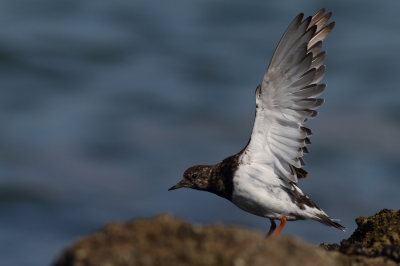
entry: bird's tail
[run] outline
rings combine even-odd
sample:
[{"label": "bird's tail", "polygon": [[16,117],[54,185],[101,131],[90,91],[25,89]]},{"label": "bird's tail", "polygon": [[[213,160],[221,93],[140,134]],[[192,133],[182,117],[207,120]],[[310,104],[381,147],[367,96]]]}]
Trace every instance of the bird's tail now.
[{"label": "bird's tail", "polygon": [[346,228],[340,224],[339,223],[340,220],[336,219],[333,219],[326,215],[317,213],[314,213],[315,217],[316,217],[315,220],[324,224],[328,226],[332,226],[339,229],[343,231],[345,231]]}]

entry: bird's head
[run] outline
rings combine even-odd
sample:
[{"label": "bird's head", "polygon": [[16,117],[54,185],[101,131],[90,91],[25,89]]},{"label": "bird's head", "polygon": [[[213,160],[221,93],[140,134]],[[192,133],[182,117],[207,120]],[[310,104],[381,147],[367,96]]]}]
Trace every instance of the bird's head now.
[{"label": "bird's head", "polygon": [[210,179],[212,175],[212,171],[213,167],[211,166],[199,165],[188,168],[183,175],[183,179],[178,183],[169,189],[169,191],[172,190],[182,188],[182,187],[195,189],[198,190],[207,190],[207,187],[208,189],[210,183]]}]

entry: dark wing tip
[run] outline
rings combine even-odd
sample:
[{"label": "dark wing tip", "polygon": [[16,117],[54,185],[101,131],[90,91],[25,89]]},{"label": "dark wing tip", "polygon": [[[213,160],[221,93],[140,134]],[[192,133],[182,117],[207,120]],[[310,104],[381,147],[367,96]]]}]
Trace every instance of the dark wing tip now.
[{"label": "dark wing tip", "polygon": [[346,228],[340,224],[339,225],[338,220],[333,219],[328,216],[321,214],[315,213],[314,215],[318,218],[317,222],[318,221],[328,226],[331,226],[343,231],[345,231]]},{"label": "dark wing tip", "polygon": [[308,177],[308,172],[301,168],[298,168],[293,166],[294,169],[298,178],[304,178]]}]

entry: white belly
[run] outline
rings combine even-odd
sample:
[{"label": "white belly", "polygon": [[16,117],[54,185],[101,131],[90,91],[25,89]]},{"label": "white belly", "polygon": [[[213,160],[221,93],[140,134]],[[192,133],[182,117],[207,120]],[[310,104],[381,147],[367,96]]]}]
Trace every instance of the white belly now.
[{"label": "white belly", "polygon": [[238,207],[243,210],[258,216],[274,219],[280,219],[280,217],[284,216],[289,220],[304,219],[299,211],[300,211],[299,207],[295,204],[291,196],[284,187],[285,187],[284,181],[280,180],[271,170],[263,168],[261,172],[254,172],[252,167],[252,172],[247,171],[246,167],[243,168],[237,171],[233,179],[234,189],[232,196],[232,202]]}]

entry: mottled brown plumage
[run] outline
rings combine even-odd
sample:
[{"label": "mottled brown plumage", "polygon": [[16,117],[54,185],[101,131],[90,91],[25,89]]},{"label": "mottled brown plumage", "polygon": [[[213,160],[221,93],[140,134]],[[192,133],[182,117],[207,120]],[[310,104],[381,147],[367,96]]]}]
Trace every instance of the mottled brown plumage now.
[{"label": "mottled brown plumage", "polygon": [[185,171],[183,176],[183,180],[174,186],[169,189],[170,190],[181,188],[183,187],[210,192],[227,199],[231,201],[232,200],[233,182],[233,175],[236,170],[238,166],[238,159],[239,155],[235,155],[228,157],[221,162],[217,164],[212,166],[202,165],[197,165],[189,168]]}]

